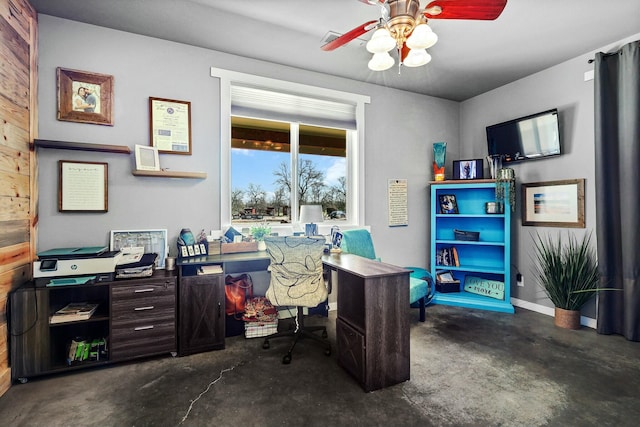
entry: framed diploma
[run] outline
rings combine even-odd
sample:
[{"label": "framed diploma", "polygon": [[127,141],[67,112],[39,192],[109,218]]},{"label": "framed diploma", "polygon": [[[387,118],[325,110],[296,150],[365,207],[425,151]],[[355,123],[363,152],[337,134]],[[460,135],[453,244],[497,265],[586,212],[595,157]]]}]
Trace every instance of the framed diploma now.
[{"label": "framed diploma", "polygon": [[159,153],[181,154],[192,155],[191,140],[191,102],[159,98],[149,97],[150,119],[150,145],[158,149]]},{"label": "framed diploma", "polygon": [[89,162],[71,161],[59,160],[59,212],[108,212],[108,163]]}]

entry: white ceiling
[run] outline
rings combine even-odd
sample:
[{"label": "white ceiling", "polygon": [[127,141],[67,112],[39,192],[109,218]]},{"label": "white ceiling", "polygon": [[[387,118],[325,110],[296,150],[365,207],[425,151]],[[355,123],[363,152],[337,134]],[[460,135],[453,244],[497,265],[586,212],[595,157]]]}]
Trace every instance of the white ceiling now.
[{"label": "white ceiling", "polygon": [[[329,31],[342,34],[365,22],[380,18],[379,7],[354,0],[29,0],[38,12],[69,19],[304,69],[428,95],[461,101],[640,32],[640,0],[509,0],[502,15],[494,21],[430,20],[430,25],[439,37],[438,43],[429,50],[433,58],[428,65],[416,68],[403,68],[399,75],[397,66],[383,72],[368,71],[367,63],[371,56],[366,50],[362,41],[356,40],[332,52],[321,51],[320,47]],[[371,32],[362,37],[366,42]],[[422,8],[429,0],[421,0]]]}]

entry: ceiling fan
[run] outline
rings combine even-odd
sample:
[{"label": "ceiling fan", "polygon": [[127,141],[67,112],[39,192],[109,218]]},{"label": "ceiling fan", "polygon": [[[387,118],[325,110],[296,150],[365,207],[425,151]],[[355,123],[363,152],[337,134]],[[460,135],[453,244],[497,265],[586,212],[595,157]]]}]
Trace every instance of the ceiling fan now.
[{"label": "ceiling fan", "polygon": [[321,49],[327,51],[331,51],[372,30],[377,29],[366,46],[368,51],[373,53],[373,57],[369,62],[368,67],[375,71],[383,71],[393,66],[395,62],[389,53],[392,49],[397,48],[400,65],[415,67],[427,64],[432,59],[426,49],[434,45],[438,39],[426,22],[430,19],[493,20],[499,17],[506,5],[507,0],[439,0],[431,1],[424,9],[420,9],[420,0],[358,0],[367,4],[380,6],[381,12],[381,19],[367,22],[323,45]]}]

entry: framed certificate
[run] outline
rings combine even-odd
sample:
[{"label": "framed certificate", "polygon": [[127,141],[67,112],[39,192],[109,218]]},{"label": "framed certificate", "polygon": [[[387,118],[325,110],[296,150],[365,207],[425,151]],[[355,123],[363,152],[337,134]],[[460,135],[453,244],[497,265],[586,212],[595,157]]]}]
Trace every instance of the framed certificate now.
[{"label": "framed certificate", "polygon": [[182,101],[160,98],[149,97],[150,119],[150,145],[158,149],[159,153],[181,154],[192,155],[191,140],[191,103],[187,101]]}]

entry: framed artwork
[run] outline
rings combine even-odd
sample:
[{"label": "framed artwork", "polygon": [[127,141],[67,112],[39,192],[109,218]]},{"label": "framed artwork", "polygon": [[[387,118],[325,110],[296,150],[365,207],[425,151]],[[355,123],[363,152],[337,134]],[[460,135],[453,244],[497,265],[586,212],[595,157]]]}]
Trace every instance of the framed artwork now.
[{"label": "framed artwork", "polygon": [[455,194],[444,194],[439,196],[440,212],[442,214],[458,214],[458,208]]},{"label": "framed artwork", "polygon": [[114,78],[110,75],[67,69],[57,67],[57,92],[58,102],[57,119],[63,121],[96,124],[113,126],[113,96]]},{"label": "framed artwork", "polygon": [[135,149],[136,169],[139,170],[156,171],[160,170],[159,162],[158,149],[154,147],[141,146],[136,144]]},{"label": "framed artwork", "polygon": [[133,248],[140,247],[144,248],[144,253],[157,253],[156,264],[157,268],[161,269],[165,269],[165,260],[169,253],[168,248],[167,229],[146,229],[144,230],[112,230],[110,234],[110,251],[117,251],[126,248]]},{"label": "framed artwork", "polygon": [[471,159],[469,160],[461,160],[453,161],[453,179],[471,180],[476,179],[483,179],[483,172],[484,164],[483,159]]},{"label": "framed artwork", "polygon": [[108,212],[108,163],[91,162],[71,161],[59,160],[58,210],[62,212]]},{"label": "framed artwork", "polygon": [[160,153],[181,154],[192,155],[191,140],[191,103],[187,101],[182,101],[160,98],[149,97],[150,121],[150,146],[157,148]]},{"label": "framed artwork", "polygon": [[522,214],[522,224],[526,226],[538,226],[584,228],[585,224],[584,188],[585,180],[581,179],[528,183],[522,183],[522,199],[523,203]]}]

